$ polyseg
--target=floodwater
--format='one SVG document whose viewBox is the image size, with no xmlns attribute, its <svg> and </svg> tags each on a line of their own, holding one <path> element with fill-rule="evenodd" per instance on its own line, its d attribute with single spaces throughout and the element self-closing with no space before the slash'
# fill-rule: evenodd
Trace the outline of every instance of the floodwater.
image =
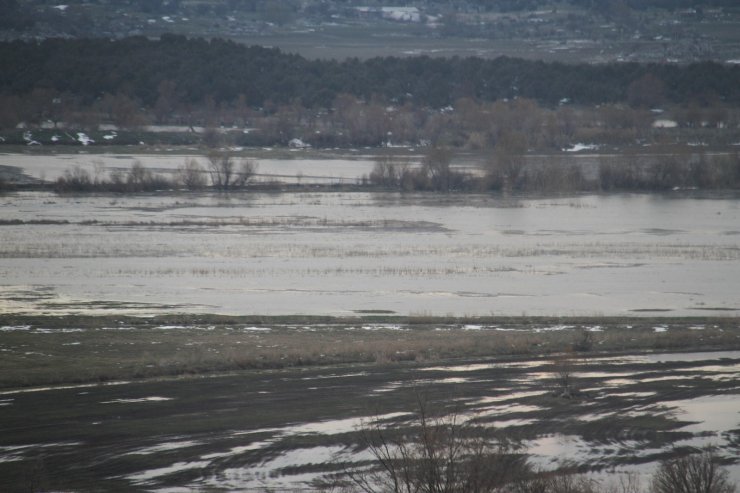
<svg viewBox="0 0 740 493">
<path fill-rule="evenodd" d="M 685 192 L 557 197 L 375 193 L 200 193 L 121 195 L 58 195 L 41 191 L 0 194 L 0 313 L 131 313 L 318 314 L 345 315 L 370 310 L 429 315 L 740 315 L 740 196 Z"/>
<path fill-rule="evenodd" d="M 311 150 L 294 149 L 277 152 L 270 148 L 244 150 L 238 147 L 234 158 L 237 163 L 243 158 L 251 160 L 256 166 L 255 181 L 307 184 L 355 184 L 370 174 L 379 156 L 390 156 L 399 163 L 404 163 L 409 166 L 419 166 L 426 149 L 410 146 L 399 146 L 391 149 Z M 79 168 L 86 171 L 93 177 L 107 180 L 112 172 L 127 172 L 134 162 L 139 162 L 152 172 L 171 177 L 188 161 L 195 160 L 207 173 L 208 159 L 198 149 L 194 148 L 164 149 L 162 153 L 146 154 L 133 149 L 130 154 L 87 152 L 43 154 L 0 154 L 0 166 L 21 174 L 27 179 L 53 182 L 69 170 Z M 562 153 L 531 154 L 526 157 L 527 166 L 536 167 L 577 165 L 588 179 L 596 178 L 599 166 L 603 164 L 619 164 L 624 162 L 625 157 L 623 153 L 594 152 L 599 146 L 578 144 L 572 148 L 564 149 Z M 474 153 L 457 154 L 451 164 L 455 170 L 475 175 L 481 175 L 489 158 L 484 154 Z M 662 154 L 647 147 L 643 152 L 629 153 L 629 159 L 640 165 L 648 165 L 672 154 Z M 703 154 L 714 156 L 727 155 L 729 153 L 712 151 Z"/>
<path fill-rule="evenodd" d="M 153 172 L 167 176 L 171 176 L 189 160 L 196 160 L 206 173 L 208 166 L 208 159 L 201 154 L 104 154 L 72 153 L 48 155 L 14 154 L 0 154 L 0 165 L 16 168 L 30 178 L 45 181 L 54 181 L 63 175 L 68 170 L 78 167 L 88 172 L 91 177 L 108 178 L 112 171 L 127 172 L 136 160 Z M 248 158 L 256 164 L 256 181 L 278 181 L 286 183 L 319 184 L 346 183 L 356 183 L 362 176 L 370 173 L 374 165 L 373 157 L 360 152 L 343 154 L 332 158 L 313 156 L 302 151 L 293 152 L 295 158 L 286 157 L 282 158 L 260 157 Z M 419 155 L 406 150 L 403 154 L 418 162 Z M 240 158 L 235 156 L 235 162 L 239 162 Z"/>
<path fill-rule="evenodd" d="M 740 351 L 661 354 L 645 357 L 584 358 L 577 365 L 584 370 L 575 375 L 575 386 L 586 392 L 574 401 L 556 397 L 552 392 L 557 368 L 549 359 L 534 359 L 534 366 L 498 364 L 496 360 L 473 360 L 464 370 L 472 378 L 458 379 L 453 386 L 445 382 L 450 375 L 460 375 L 460 363 L 402 366 L 366 366 L 362 372 L 351 366 L 259 372 L 157 381 L 153 380 L 79 388 L 67 386 L 51 387 L 2 398 L 8 404 L 0 408 L 4 432 L 0 437 L 0 472 L 25 467 L 42 456 L 49 471 L 84 471 L 84 475 L 59 475 L 72 481 L 78 476 L 100 488 L 143 489 L 150 491 L 197 491 L 316 490 L 314 481 L 355 466 L 365 467 L 374 461 L 357 432 L 370 427 L 403 428 L 415 425 L 416 398 L 413 389 L 425 396 L 430 409 L 454 412 L 459 422 L 496 430 L 513 440 L 515 452 L 526 454 L 532 465 L 544 470 L 575 468 L 609 482 L 626 473 L 638 473 L 645 487 L 658 462 L 677 447 L 685 453 L 713 445 L 733 481 L 740 482 L 740 465 L 737 435 L 740 424 Z M 658 373 L 669 379 L 677 371 L 694 374 L 690 380 L 660 381 L 641 377 Z M 614 389 L 608 382 L 609 376 L 629 374 L 633 379 Z M 735 374 L 733 381 L 714 380 L 715 373 Z M 71 483 L 64 490 L 86 489 L 85 483 Z"/>
</svg>

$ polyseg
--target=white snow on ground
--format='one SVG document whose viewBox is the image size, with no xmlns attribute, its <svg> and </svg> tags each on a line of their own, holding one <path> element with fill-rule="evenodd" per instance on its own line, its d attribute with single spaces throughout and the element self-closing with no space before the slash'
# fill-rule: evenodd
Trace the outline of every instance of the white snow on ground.
<svg viewBox="0 0 740 493">
<path fill-rule="evenodd" d="M 0 332 L 25 331 L 26 331 L 30 330 L 31 326 L 29 325 L 24 325 L 22 326 L 1 326 L 0 328 Z"/>
<path fill-rule="evenodd" d="M 125 455 L 148 455 L 163 452 L 196 446 L 202 444 L 202 442 L 195 440 L 185 440 L 183 441 L 174 441 L 143 448 L 124 454 Z"/>
<path fill-rule="evenodd" d="M 392 20 L 402 22 L 420 22 L 421 18 L 421 14 L 416 7 L 381 7 L 383 17 Z"/>
<path fill-rule="evenodd" d="M 41 145 L 38 141 L 34 140 L 31 132 L 30 131 L 26 131 L 27 132 L 24 132 L 23 137 L 24 141 L 26 141 L 27 145 L 31 146 L 32 145 Z"/>
<path fill-rule="evenodd" d="M 9 395 L 22 394 L 36 392 L 41 392 L 62 390 L 87 388 L 102 387 L 131 384 L 131 381 L 115 381 L 113 382 L 108 382 L 100 384 L 96 383 L 90 384 L 64 385 L 57 386 L 35 387 L 19 389 L 4 391 L 0 391 L 0 395 Z"/>
<path fill-rule="evenodd" d="M 300 139 L 296 138 L 290 140 L 289 145 L 291 148 L 296 149 L 303 149 L 310 148 L 311 146 Z"/>
<path fill-rule="evenodd" d="M 658 119 L 653 122 L 652 127 L 655 128 L 675 128 L 679 125 L 676 121 L 667 119 Z"/>
<path fill-rule="evenodd" d="M 93 139 L 92 139 L 86 134 L 82 132 L 78 132 L 77 135 L 77 140 L 85 146 L 95 142 Z"/>
<path fill-rule="evenodd" d="M 149 397 L 128 399 L 117 399 L 109 401 L 104 401 L 100 403 L 106 404 L 121 403 L 129 403 L 152 402 L 159 402 L 173 400 L 172 398 L 166 397 L 153 396 Z"/>
<path fill-rule="evenodd" d="M 578 143 L 571 146 L 573 147 L 567 148 L 563 148 L 562 150 L 566 152 L 578 152 L 584 150 L 594 150 L 598 149 L 599 146 L 595 144 L 588 144 Z"/>
</svg>

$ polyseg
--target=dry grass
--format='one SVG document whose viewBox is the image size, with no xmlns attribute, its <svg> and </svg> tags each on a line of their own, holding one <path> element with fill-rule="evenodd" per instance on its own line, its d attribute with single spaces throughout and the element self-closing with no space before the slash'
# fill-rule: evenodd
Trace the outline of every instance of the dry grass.
<svg viewBox="0 0 740 493">
<path fill-rule="evenodd" d="M 546 330 L 560 325 L 542 320 L 511 319 L 476 330 L 466 330 L 461 321 L 420 315 L 379 323 L 357 320 L 308 319 L 304 322 L 287 323 L 271 319 L 246 321 L 238 319 L 219 318 L 209 323 L 143 321 L 139 324 L 132 320 L 115 322 L 101 318 L 80 319 L 79 322 L 45 324 L 42 317 L 23 326 L 22 319 L 0 321 L 5 330 L 0 345 L 3 357 L 0 361 L 0 387 L 13 387 L 53 383 L 96 381 L 229 371 L 352 363 L 363 364 L 396 364 L 404 362 L 423 362 L 459 358 L 510 356 L 538 357 L 567 352 L 624 352 L 655 349 L 662 350 L 728 349 L 740 347 L 740 327 L 736 319 L 714 319 L 701 330 L 690 329 L 698 322 L 661 322 L 670 328 L 664 332 L 655 332 L 649 320 L 632 323 L 600 321 L 603 331 L 588 333 L 591 350 L 583 347 L 583 334 L 589 324 L 576 321 L 559 330 Z"/>
</svg>

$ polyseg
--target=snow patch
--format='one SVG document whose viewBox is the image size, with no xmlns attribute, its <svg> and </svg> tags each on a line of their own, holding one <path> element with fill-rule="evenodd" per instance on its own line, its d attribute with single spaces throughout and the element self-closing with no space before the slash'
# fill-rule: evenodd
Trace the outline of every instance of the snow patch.
<svg viewBox="0 0 740 493">
<path fill-rule="evenodd" d="M 584 150 L 595 150 L 599 148 L 600 147 L 596 144 L 588 144 L 579 143 L 575 144 L 569 148 L 563 148 L 562 150 L 565 152 L 578 152 Z"/>
<path fill-rule="evenodd" d="M 92 139 L 86 134 L 82 132 L 78 132 L 77 135 L 77 140 L 84 146 L 86 146 L 92 143 L 96 142 Z"/>
<path fill-rule="evenodd" d="M 271 330 L 270 328 L 264 327 L 259 327 L 253 326 L 251 327 L 245 327 L 240 330 L 254 332 L 270 332 Z"/>
<path fill-rule="evenodd" d="M 125 403 L 155 402 L 169 401 L 174 399 L 167 397 L 152 396 L 150 397 L 139 398 L 125 399 L 116 399 L 109 401 L 105 401 L 101 402 L 102 404 Z"/>
<path fill-rule="evenodd" d="M 4 326 L 0 327 L 0 332 L 5 332 L 22 331 L 26 331 L 30 330 L 31 326 L 29 325 L 24 325 L 20 326 Z"/>
<path fill-rule="evenodd" d="M 306 143 L 300 139 L 296 138 L 289 140 L 289 147 L 293 149 L 304 149 L 312 147 L 310 146 L 312 145 Z"/>
<path fill-rule="evenodd" d="M 38 141 L 34 140 L 31 131 L 27 131 L 23 133 L 23 138 L 29 146 L 36 145 L 41 145 Z"/>
<path fill-rule="evenodd" d="M 653 122 L 652 127 L 655 128 L 675 128 L 679 125 L 676 121 L 668 119 L 658 119 Z"/>
<path fill-rule="evenodd" d="M 201 445 L 202 442 L 194 440 L 188 440 L 184 441 L 180 441 L 168 442 L 148 447 L 143 448 L 124 454 L 125 455 L 147 455 L 190 447 Z"/>
</svg>

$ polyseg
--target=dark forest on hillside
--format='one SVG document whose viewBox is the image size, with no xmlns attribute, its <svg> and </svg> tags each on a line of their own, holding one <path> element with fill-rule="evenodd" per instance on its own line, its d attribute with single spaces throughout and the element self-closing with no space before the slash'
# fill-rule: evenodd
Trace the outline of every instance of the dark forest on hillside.
<svg viewBox="0 0 740 493">
<path fill-rule="evenodd" d="M 565 98 L 576 105 L 622 102 L 649 105 L 663 102 L 716 101 L 732 104 L 740 102 L 740 67 L 707 62 L 688 65 L 646 64 L 627 63 L 598 65 L 550 63 L 501 57 L 493 60 L 474 58 L 386 57 L 367 60 L 311 60 L 263 47 L 249 47 L 222 40 L 189 39 L 178 35 L 164 35 L 158 40 L 136 37 L 113 41 L 97 39 L 50 39 L 37 43 L 16 41 L 0 43 L 0 94 L 21 96 L 41 87 L 76 95 L 89 104 L 104 94 L 125 94 L 146 107 L 153 107 L 161 96 L 162 83 L 168 84 L 174 98 L 183 103 L 197 104 L 212 98 L 217 104 L 240 100 L 255 108 L 268 103 L 297 102 L 306 107 L 329 107 L 340 93 L 368 100 L 376 98 L 400 104 L 408 102 L 420 106 L 443 107 L 462 97 L 488 101 L 520 97 L 533 99 L 544 105 L 554 105 Z"/>
</svg>

